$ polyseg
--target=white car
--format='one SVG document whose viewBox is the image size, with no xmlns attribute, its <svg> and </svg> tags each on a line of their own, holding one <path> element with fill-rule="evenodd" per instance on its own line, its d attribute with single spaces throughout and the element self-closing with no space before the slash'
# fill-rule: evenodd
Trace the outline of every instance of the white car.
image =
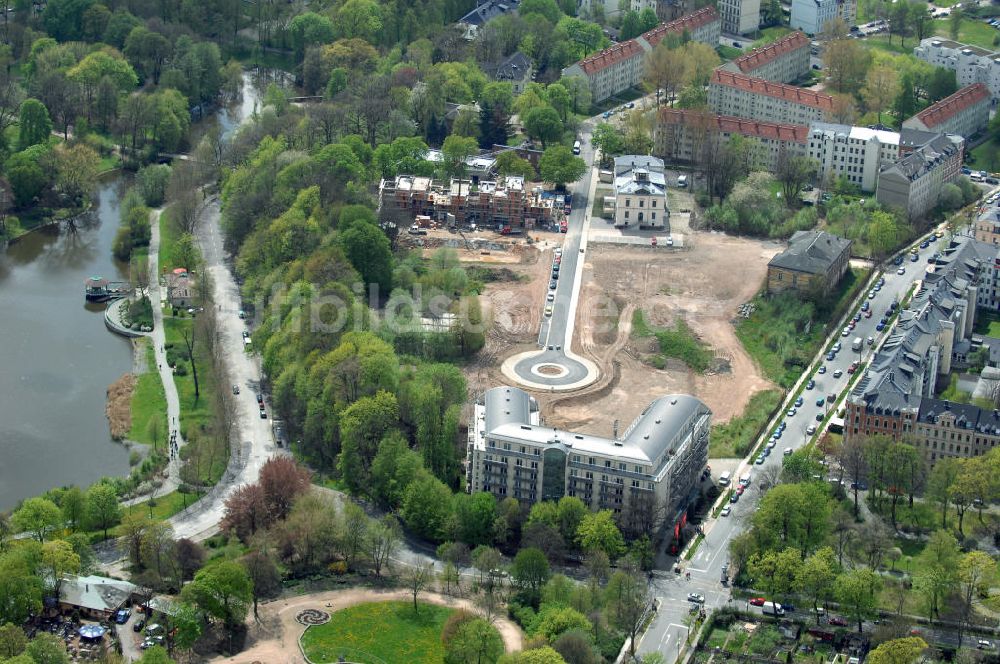
<svg viewBox="0 0 1000 664">
<path fill-rule="evenodd" d="M 700 604 L 705 602 L 705 598 L 703 594 L 697 593 L 689 593 L 687 597 L 688 601 L 698 603 Z"/>
<path fill-rule="evenodd" d="M 727 505 L 720 511 L 720 516 L 724 517 L 728 517 L 731 513 L 731 506 Z"/>
<path fill-rule="evenodd" d="M 547 295 L 546 299 L 549 303 L 554 301 L 554 293 L 550 290 Z"/>
<path fill-rule="evenodd" d="M 843 327 L 841 335 L 842 337 L 846 337 L 850 335 L 851 331 L 852 330 L 848 327 Z"/>
<path fill-rule="evenodd" d="M 905 268 L 903 267 L 899 267 L 897 271 L 897 274 L 900 275 L 904 275 L 905 273 Z"/>
</svg>

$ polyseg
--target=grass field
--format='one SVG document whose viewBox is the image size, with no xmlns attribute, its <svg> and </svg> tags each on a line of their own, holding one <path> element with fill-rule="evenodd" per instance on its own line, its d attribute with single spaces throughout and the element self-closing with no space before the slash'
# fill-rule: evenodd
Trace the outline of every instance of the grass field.
<svg viewBox="0 0 1000 664">
<path fill-rule="evenodd" d="M 675 358 L 681 360 L 692 370 L 699 373 L 704 373 L 710 366 L 715 355 L 710 348 L 696 337 L 688 325 L 682 320 L 678 319 L 673 328 L 653 328 L 647 324 L 641 310 L 635 310 L 633 317 L 633 335 L 640 337 L 655 336 L 658 340 L 660 355 L 654 356 L 653 362 L 659 369 L 665 366 L 666 358 Z"/>
<path fill-rule="evenodd" d="M 760 31 L 760 37 L 753 43 L 752 48 L 755 49 L 774 42 L 793 31 L 787 26 L 772 26 Z"/>
<path fill-rule="evenodd" d="M 441 633 L 445 622 L 454 609 L 418 602 L 419 611 L 415 613 L 411 602 L 378 602 L 358 605 L 333 613 L 330 622 L 323 625 L 309 627 L 301 638 L 303 651 L 309 660 L 315 662 L 335 662 L 342 655 L 350 661 L 366 664 L 380 664 L 384 662 L 417 662 L 435 664 L 443 662 L 444 650 L 441 640 Z"/>
<path fill-rule="evenodd" d="M 970 159 L 968 165 L 979 170 L 986 170 L 990 172 L 995 172 L 1000 171 L 1000 145 L 990 139 L 970 150 Z"/>
<path fill-rule="evenodd" d="M 996 48 L 995 41 L 1000 31 L 982 21 L 966 18 L 962 20 L 957 41 L 966 44 L 980 47 L 991 51 Z M 936 35 L 949 38 L 949 19 L 934 19 L 933 24 Z"/>
<path fill-rule="evenodd" d="M 741 415 L 724 424 L 713 425 L 711 429 L 709 456 L 713 458 L 740 457 L 745 455 L 768 420 L 772 412 L 781 402 L 783 394 L 781 390 L 773 389 L 760 392 L 753 395 Z"/>
<path fill-rule="evenodd" d="M 739 57 L 743 54 L 743 50 L 727 45 L 720 45 L 715 49 L 723 61 L 727 61 L 735 59 Z"/>
<path fill-rule="evenodd" d="M 160 424 L 155 443 L 159 446 L 163 444 L 167 435 L 166 406 L 165 396 L 162 382 L 156 369 L 156 362 L 154 352 L 147 339 L 142 339 L 145 346 L 146 359 L 148 371 L 137 376 L 137 381 L 131 404 L 132 426 L 127 437 L 131 440 L 150 445 L 154 444 L 150 422 L 155 419 L 159 418 Z"/>
<path fill-rule="evenodd" d="M 201 494 L 197 493 L 184 494 L 177 490 L 168 494 L 154 497 L 152 509 L 152 520 L 157 521 L 162 521 L 171 517 L 197 501 Z M 148 516 L 150 512 L 149 502 L 145 501 L 124 509 L 122 514 L 135 513 L 141 513 Z M 119 532 L 122 526 L 117 526 L 108 533 L 113 537 L 120 536 L 125 533 Z"/>
<path fill-rule="evenodd" d="M 158 259 L 159 261 L 159 268 L 161 272 L 177 267 L 186 267 L 190 268 L 190 266 L 176 266 L 173 264 L 176 253 L 176 246 L 179 239 L 180 235 L 176 226 L 170 219 L 171 211 L 169 207 L 161 213 L 159 220 L 160 234 L 160 242 Z"/>
<path fill-rule="evenodd" d="M 860 40 L 862 44 L 872 48 L 898 54 L 912 54 L 912 49 L 917 40 L 913 39 L 906 39 L 901 46 L 898 36 L 893 35 L 890 42 L 889 36 L 883 33 L 881 33 L 867 38 L 863 40 Z"/>
</svg>

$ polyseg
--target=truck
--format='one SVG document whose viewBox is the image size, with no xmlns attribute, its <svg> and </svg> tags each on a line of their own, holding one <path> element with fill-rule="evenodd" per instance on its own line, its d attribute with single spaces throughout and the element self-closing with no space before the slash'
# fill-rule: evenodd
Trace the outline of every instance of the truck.
<svg viewBox="0 0 1000 664">
<path fill-rule="evenodd" d="M 852 351 L 859 352 L 863 347 L 863 338 L 859 336 L 860 337 L 855 337 L 852 343 Z"/>
<path fill-rule="evenodd" d="M 762 606 L 762 611 L 764 615 L 777 616 L 783 616 L 785 612 L 780 603 L 767 601 Z"/>
</svg>

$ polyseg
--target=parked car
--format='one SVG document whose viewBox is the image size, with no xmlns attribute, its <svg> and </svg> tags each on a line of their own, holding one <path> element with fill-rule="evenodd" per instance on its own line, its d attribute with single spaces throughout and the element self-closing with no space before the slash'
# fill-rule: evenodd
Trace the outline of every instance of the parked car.
<svg viewBox="0 0 1000 664">
<path fill-rule="evenodd" d="M 119 609 L 115 614 L 114 619 L 117 624 L 122 625 L 126 623 L 129 619 L 131 615 L 131 611 L 128 609 Z"/>
<path fill-rule="evenodd" d="M 728 505 L 727 505 L 720 511 L 720 516 L 724 517 L 728 517 L 731 513 L 732 508 Z"/>
<path fill-rule="evenodd" d="M 806 430 L 807 435 L 811 435 L 815 434 L 816 430 L 816 426 L 814 425 L 810 425 Z"/>
<path fill-rule="evenodd" d="M 796 408 L 793 407 L 788 410 L 786 414 L 789 417 L 794 417 L 797 412 Z"/>
<path fill-rule="evenodd" d="M 761 607 L 765 603 L 766 599 L 762 597 L 756 597 L 748 600 L 750 605 Z"/>
<path fill-rule="evenodd" d="M 823 407 L 825 404 L 825 397 L 820 396 L 816 401 L 816 406 Z"/>
<path fill-rule="evenodd" d="M 821 365 L 818 370 L 817 373 L 820 374 L 825 374 L 827 370 L 826 369 L 825 365 Z"/>
<path fill-rule="evenodd" d="M 831 616 L 828 621 L 832 625 L 844 627 L 848 626 L 848 621 L 842 617 L 836 616 Z"/>
<path fill-rule="evenodd" d="M 140 619 L 133 624 L 133 631 L 137 633 L 142 631 L 142 630 L 145 625 L 145 621 L 142 619 Z"/>
<path fill-rule="evenodd" d="M 812 390 L 815 386 L 815 381 L 811 379 L 807 382 L 807 383 L 805 387 L 806 390 Z"/>
<path fill-rule="evenodd" d="M 843 375 L 843 371 L 839 369 L 838 369 L 833 372 L 833 377 L 835 378 L 839 378 Z"/>
<path fill-rule="evenodd" d="M 797 407 L 801 407 L 803 404 L 803 400 L 802 396 L 798 396 L 793 404 Z"/>
</svg>

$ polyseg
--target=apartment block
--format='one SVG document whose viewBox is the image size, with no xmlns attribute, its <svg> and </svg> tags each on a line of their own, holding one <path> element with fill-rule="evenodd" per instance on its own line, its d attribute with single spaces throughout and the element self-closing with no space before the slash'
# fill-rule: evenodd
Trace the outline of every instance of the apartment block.
<svg viewBox="0 0 1000 664">
<path fill-rule="evenodd" d="M 929 463 L 948 456 L 965 457 L 981 454 L 995 446 L 1000 437 L 1000 424 L 996 411 L 935 399 L 938 384 L 946 382 L 955 361 L 968 351 L 977 307 L 990 299 L 979 296 L 983 288 L 995 289 L 1000 248 L 960 236 L 954 239 L 928 269 L 907 309 L 900 312 L 898 321 L 847 399 L 844 433 L 846 441 L 858 436 L 886 435 L 896 440 L 905 439 L 923 452 Z"/>
<path fill-rule="evenodd" d="M 620 524 L 632 533 L 645 532 L 655 537 L 683 526 L 688 509 L 698 497 L 700 480 L 707 463 L 711 410 L 694 396 L 678 394 L 664 396 L 652 402 L 621 435 L 609 438 L 567 431 L 542 424 L 537 401 L 522 389 L 500 386 L 486 391 L 481 403 L 476 403 L 469 431 L 467 462 L 467 484 L 473 492 L 490 492 L 499 499 L 513 497 L 525 508 L 541 501 L 576 496 L 593 510 L 610 509 Z"/>
<path fill-rule="evenodd" d="M 530 230 L 541 224 L 550 224 L 553 218 L 554 203 L 526 189 L 523 177 L 509 176 L 498 181 L 482 181 L 475 183 L 469 180 L 453 179 L 447 183 L 434 181 L 429 178 L 402 175 L 392 179 L 383 179 L 379 185 L 380 209 L 394 209 L 407 212 L 413 218 L 424 216 L 442 224 L 474 224 L 505 229 L 513 232 Z"/>
<path fill-rule="evenodd" d="M 1000 207 L 994 206 L 987 206 L 981 210 L 974 225 L 974 236 L 977 241 L 994 245 L 1000 245 Z"/>
<path fill-rule="evenodd" d="M 738 135 L 755 139 L 760 148 L 754 156 L 754 169 L 774 172 L 780 156 L 805 155 L 807 148 L 809 126 L 770 123 L 702 112 L 663 107 L 659 112 L 657 125 L 654 130 L 654 154 L 668 161 L 690 163 L 697 161 L 700 156 L 700 150 L 718 143 L 711 140 L 713 136 L 722 141 L 728 141 L 731 136 Z"/>
<path fill-rule="evenodd" d="M 981 83 L 974 83 L 959 90 L 952 95 L 933 104 L 914 116 L 904 121 L 902 126 L 906 128 L 952 134 L 968 139 L 981 132 L 987 127 L 992 101 L 988 87 Z"/>
<path fill-rule="evenodd" d="M 1000 98 L 1000 53 L 953 41 L 937 38 L 925 38 L 913 51 L 914 56 L 935 66 L 942 67 L 956 72 L 956 78 L 960 89 L 980 82 L 987 87 L 993 100 Z"/>
<path fill-rule="evenodd" d="M 708 95 L 708 107 L 718 115 L 739 117 L 768 123 L 806 125 L 822 120 L 833 110 L 833 98 L 829 95 L 815 91 L 760 79 L 716 68 L 710 80 Z"/>
<path fill-rule="evenodd" d="M 563 77 L 578 76 L 587 79 L 593 102 L 599 102 L 639 85 L 643 77 L 645 56 L 666 36 L 672 34 L 680 35 L 687 34 L 691 40 L 711 45 L 714 49 L 718 45 L 721 32 L 719 15 L 714 7 L 709 6 L 673 21 L 662 24 L 638 37 L 615 44 L 562 70 Z"/>
<path fill-rule="evenodd" d="M 939 135 L 936 139 L 904 156 L 893 165 L 882 168 L 879 174 L 875 198 L 885 207 L 903 209 L 911 221 L 925 218 L 937 205 L 943 185 L 954 181 L 961 173 L 964 141 L 961 137 L 953 135 Z"/>
<path fill-rule="evenodd" d="M 753 50 L 723 65 L 722 69 L 752 77 L 780 83 L 791 83 L 807 75 L 810 70 L 810 40 L 801 30 L 789 34 L 775 42 Z"/>
<path fill-rule="evenodd" d="M 623 228 L 636 227 L 640 228 L 669 229 L 669 215 L 663 160 L 655 157 L 640 155 L 625 155 L 614 159 L 615 208 L 614 221 L 616 227 Z"/>
<path fill-rule="evenodd" d="M 803 30 L 807 35 L 814 36 L 822 33 L 829 21 L 840 18 L 849 26 L 854 25 L 856 21 L 857 7 L 857 0 L 791 0 L 790 26 L 794 29 Z"/>
<path fill-rule="evenodd" d="M 811 124 L 806 156 L 816 160 L 819 165 L 818 175 L 821 180 L 834 180 L 843 176 L 863 191 L 874 192 L 880 169 L 895 163 L 900 158 L 899 133 L 870 129 L 863 127 L 817 122 Z"/>
<path fill-rule="evenodd" d="M 744 35 L 758 31 L 760 21 L 760 0 L 719 0 L 718 7 L 722 20 L 722 31 L 728 34 Z"/>
</svg>

